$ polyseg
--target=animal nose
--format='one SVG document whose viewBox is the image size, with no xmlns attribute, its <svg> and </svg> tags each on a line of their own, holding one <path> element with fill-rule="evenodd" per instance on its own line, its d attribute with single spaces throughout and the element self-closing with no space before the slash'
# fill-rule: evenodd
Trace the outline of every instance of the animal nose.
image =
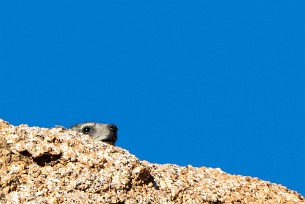
<svg viewBox="0 0 305 204">
<path fill-rule="evenodd" d="M 108 129 L 112 131 L 117 132 L 118 130 L 117 126 L 113 124 L 109 124 L 111 125 L 108 125 Z"/>
</svg>

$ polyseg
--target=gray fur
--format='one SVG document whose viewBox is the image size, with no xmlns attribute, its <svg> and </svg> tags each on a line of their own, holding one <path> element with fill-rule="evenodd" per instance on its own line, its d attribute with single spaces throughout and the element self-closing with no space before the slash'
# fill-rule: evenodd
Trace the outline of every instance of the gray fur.
<svg viewBox="0 0 305 204">
<path fill-rule="evenodd" d="M 118 129 L 116 125 L 112 124 L 107 124 L 91 122 L 85 122 L 87 123 L 82 123 L 74 125 L 70 128 L 68 129 L 75 131 L 85 134 L 87 134 L 92 137 L 93 140 L 98 141 L 102 141 L 112 145 L 114 145 L 117 139 L 117 133 Z"/>
</svg>

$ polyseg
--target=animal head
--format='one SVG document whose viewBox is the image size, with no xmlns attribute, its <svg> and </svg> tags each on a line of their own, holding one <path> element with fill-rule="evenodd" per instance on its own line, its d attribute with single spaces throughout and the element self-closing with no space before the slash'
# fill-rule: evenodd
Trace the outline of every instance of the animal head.
<svg viewBox="0 0 305 204">
<path fill-rule="evenodd" d="M 79 132 L 85 134 L 89 135 L 95 141 L 102 141 L 112 145 L 114 145 L 117 139 L 117 133 L 118 129 L 116 125 L 112 124 L 107 124 L 91 122 L 85 122 L 87 123 L 82 123 L 74 125 L 70 128 L 71 130 Z"/>
</svg>

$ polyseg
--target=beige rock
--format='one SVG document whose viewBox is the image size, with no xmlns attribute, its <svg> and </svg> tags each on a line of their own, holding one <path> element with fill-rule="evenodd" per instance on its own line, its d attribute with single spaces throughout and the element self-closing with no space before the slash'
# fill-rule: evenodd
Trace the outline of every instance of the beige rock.
<svg viewBox="0 0 305 204">
<path fill-rule="evenodd" d="M 183 167 L 169 164 L 165 165 L 152 164 L 145 161 L 141 161 L 124 149 L 101 142 L 93 142 L 89 136 L 59 128 L 50 129 L 34 127 L 28 127 L 27 125 L 13 126 L 0 119 L 0 203 L 113 203 L 236 203 L 305 203 L 305 198 L 296 192 L 279 185 L 254 178 L 227 174 L 219 169 L 201 167 L 197 168 L 191 166 Z"/>
</svg>

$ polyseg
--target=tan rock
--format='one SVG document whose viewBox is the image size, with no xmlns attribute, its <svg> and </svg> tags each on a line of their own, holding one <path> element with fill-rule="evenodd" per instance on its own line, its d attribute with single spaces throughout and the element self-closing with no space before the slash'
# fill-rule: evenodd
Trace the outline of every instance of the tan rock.
<svg viewBox="0 0 305 204">
<path fill-rule="evenodd" d="M 218 169 L 201 167 L 197 168 L 191 166 L 183 167 L 167 164 L 168 165 L 151 164 L 145 161 L 141 161 L 124 149 L 101 142 L 93 142 L 89 136 L 59 128 L 50 129 L 34 127 L 28 127 L 27 125 L 13 126 L 0 119 L 0 203 L 125 203 L 237 203 L 305 203 L 305 198 L 296 192 L 279 185 L 253 178 L 228 174 Z"/>
</svg>

